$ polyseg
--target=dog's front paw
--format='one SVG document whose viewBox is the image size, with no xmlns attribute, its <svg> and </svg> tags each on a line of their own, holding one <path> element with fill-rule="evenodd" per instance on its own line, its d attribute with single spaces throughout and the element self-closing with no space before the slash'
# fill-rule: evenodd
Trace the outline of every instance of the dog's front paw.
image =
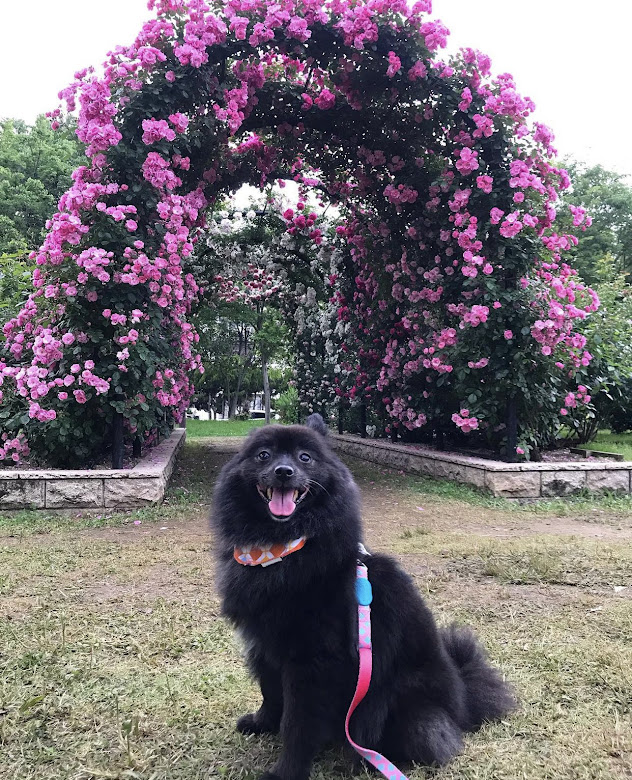
<svg viewBox="0 0 632 780">
<path fill-rule="evenodd" d="M 244 734 L 257 734 L 261 732 L 256 718 L 256 713 L 249 713 L 238 718 L 236 726 L 238 731 Z"/>
<path fill-rule="evenodd" d="M 243 734 L 256 734 L 274 733 L 277 731 L 272 724 L 267 723 L 258 717 L 258 713 L 250 713 L 240 717 L 237 721 L 237 730 Z"/>
</svg>

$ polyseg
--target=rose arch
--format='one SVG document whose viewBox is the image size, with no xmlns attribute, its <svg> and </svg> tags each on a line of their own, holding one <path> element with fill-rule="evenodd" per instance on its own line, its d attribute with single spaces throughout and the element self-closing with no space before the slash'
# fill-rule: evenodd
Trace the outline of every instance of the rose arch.
<svg viewBox="0 0 632 780">
<path fill-rule="evenodd" d="M 569 388 L 590 358 L 573 324 L 598 305 L 594 295 L 580 285 L 562 255 L 576 239 L 555 232 L 557 194 L 569 184 L 566 173 L 555 166 L 549 129 L 528 121 L 532 103 L 520 97 L 510 76 L 491 77 L 489 59 L 470 49 L 445 62 L 436 53 L 446 42 L 447 29 L 429 18 L 430 0 L 409 6 L 401 0 L 281 0 L 276 4 L 260 0 L 151 0 L 154 15 L 131 46 L 115 48 L 102 71 L 85 70 L 61 95 L 70 111 L 78 110 L 78 136 L 86 146 L 87 164 L 76 171 L 36 259 L 32 296 L 17 317 L 4 326 L 5 350 L 0 361 L 2 456 L 17 460 L 31 446 L 59 464 L 82 460 L 107 445 L 114 427 L 124 425 L 125 435 L 147 442 L 182 418 L 192 393 L 191 375 L 200 366 L 195 333 L 186 318 L 200 288 L 189 267 L 210 206 L 245 183 L 261 186 L 288 177 L 338 203 L 344 218 L 335 238 L 344 271 L 328 279 L 335 321 L 336 375 L 330 378 L 334 393 L 354 401 L 372 398 L 399 429 L 448 424 L 465 432 L 483 428 L 501 441 L 510 410 L 518 421 L 513 444 L 529 445 L 567 409 Z M 296 210 L 285 214 L 288 230 L 318 245 L 324 238 L 311 216 Z M 574 225 L 586 225 L 586 215 L 575 209 Z M 586 400 L 579 389 L 571 401 Z"/>
</svg>

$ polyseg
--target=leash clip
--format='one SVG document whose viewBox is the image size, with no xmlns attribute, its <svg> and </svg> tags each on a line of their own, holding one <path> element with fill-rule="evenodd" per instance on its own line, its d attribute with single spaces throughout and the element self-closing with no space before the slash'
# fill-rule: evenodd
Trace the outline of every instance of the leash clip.
<svg viewBox="0 0 632 780">
<path fill-rule="evenodd" d="M 368 579 L 368 572 L 367 568 L 364 564 L 359 563 L 357 568 L 356 589 L 356 598 L 359 606 L 363 607 L 367 607 L 371 604 L 373 599 L 372 594 L 372 587 L 370 582 Z"/>
</svg>

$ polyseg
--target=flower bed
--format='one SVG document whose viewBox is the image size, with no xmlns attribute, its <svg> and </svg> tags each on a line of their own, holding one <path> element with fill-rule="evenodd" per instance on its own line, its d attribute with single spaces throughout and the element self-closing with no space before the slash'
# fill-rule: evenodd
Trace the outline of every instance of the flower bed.
<svg viewBox="0 0 632 780">
<path fill-rule="evenodd" d="M 174 466 L 176 455 L 186 438 L 186 429 L 175 429 L 170 436 L 152 450 L 132 469 L 51 470 L 0 470 L 0 510 L 39 509 L 95 509 L 99 508 L 120 509 L 134 508 L 160 503 L 163 499 L 166 487 Z"/>
<path fill-rule="evenodd" d="M 617 462 L 601 461 L 555 461 L 536 463 L 507 463 L 480 458 L 391 443 L 383 440 L 369 440 L 349 435 L 332 435 L 333 448 L 338 452 L 412 473 L 469 484 L 488 491 L 495 496 L 515 499 L 569 497 L 585 490 L 596 493 L 606 491 L 630 494 L 632 467 L 632 461 Z"/>
</svg>

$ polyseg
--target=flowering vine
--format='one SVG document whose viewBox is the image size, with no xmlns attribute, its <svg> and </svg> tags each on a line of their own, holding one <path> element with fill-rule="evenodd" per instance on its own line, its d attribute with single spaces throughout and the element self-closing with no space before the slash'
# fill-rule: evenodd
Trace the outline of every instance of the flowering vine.
<svg viewBox="0 0 632 780">
<path fill-rule="evenodd" d="M 344 218 L 336 237 L 342 270 L 331 286 L 328 307 L 335 307 L 339 335 L 331 343 L 347 379 L 337 390 L 350 400 L 371 399 L 403 430 L 429 426 L 484 431 L 502 441 L 508 394 L 517 407 L 521 442 L 537 442 L 543 425 L 558 417 L 575 372 L 591 358 L 573 325 L 598 306 L 595 295 L 582 287 L 563 255 L 577 239 L 554 230 L 558 192 L 569 186 L 568 175 L 554 164 L 553 134 L 544 126 L 528 122 L 534 104 L 520 96 L 510 75 L 492 77 L 489 58 L 469 48 L 447 61 L 438 57 L 449 33 L 440 21 L 429 19 L 430 0 L 409 5 L 403 0 L 282 0 L 274 5 L 259 0 L 149 0 L 154 13 L 131 46 L 114 48 L 101 71 L 83 70 L 61 95 L 68 111 L 78 111 L 78 137 L 86 145 L 87 164 L 75 171 L 72 188 L 62 198 L 36 262 L 32 294 L 20 314 L 4 326 L 5 349 L 0 368 L 4 394 L 0 402 L 5 458 L 36 446 L 61 463 L 106 446 L 113 417 L 124 415 L 129 436 L 146 438 L 180 420 L 192 394 L 191 372 L 201 367 L 188 314 L 200 291 L 190 268 L 208 207 L 246 182 L 259 186 L 287 177 L 340 205 Z M 286 216 L 288 234 L 300 232 L 317 248 L 324 242 L 317 220 L 302 212 Z M 575 228 L 589 225 L 589 218 L 576 209 Z"/>
</svg>

